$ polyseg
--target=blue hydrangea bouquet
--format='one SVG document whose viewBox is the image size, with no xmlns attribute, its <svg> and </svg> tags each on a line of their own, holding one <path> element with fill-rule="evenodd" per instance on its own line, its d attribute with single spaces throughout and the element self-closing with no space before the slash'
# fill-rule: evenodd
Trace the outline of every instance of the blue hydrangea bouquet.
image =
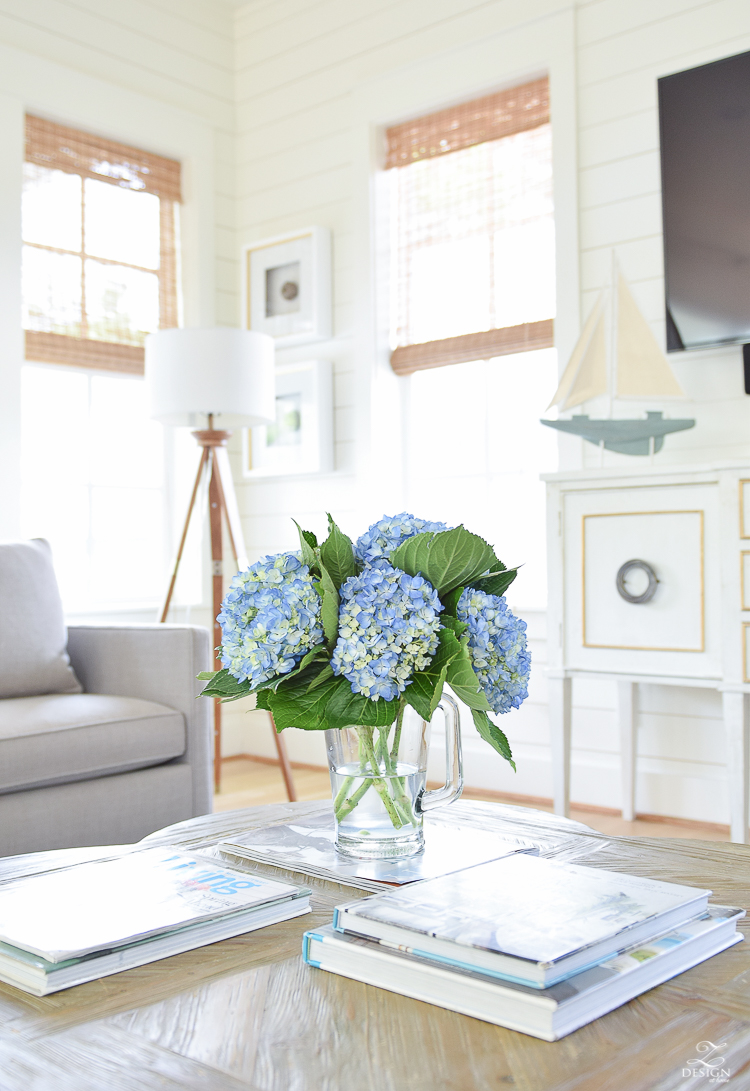
<svg viewBox="0 0 750 1091">
<path fill-rule="evenodd" d="M 396 754 L 402 721 L 407 704 L 426 722 L 432 718 L 446 684 L 471 711 L 479 735 L 515 768 L 506 735 L 489 717 L 518 707 L 526 697 L 530 665 L 523 621 L 512 614 L 503 596 L 518 571 L 506 568 L 488 543 L 462 526 L 452 528 L 404 513 L 375 522 L 354 544 L 329 516 L 329 534 L 320 545 L 312 532 L 299 528 L 301 550 L 265 557 L 234 577 L 218 618 L 222 628 L 221 671 L 198 676 L 207 682 L 202 695 L 230 701 L 255 693 L 257 706 L 272 713 L 277 729 L 331 730 L 355 727 L 360 735 L 362 768 L 370 779 L 358 791 L 377 790 L 395 827 L 414 819 L 410 803 L 399 789 L 399 777 L 387 777 L 390 756 Z M 334 802 L 339 821 L 358 804 L 345 783 Z"/>
</svg>

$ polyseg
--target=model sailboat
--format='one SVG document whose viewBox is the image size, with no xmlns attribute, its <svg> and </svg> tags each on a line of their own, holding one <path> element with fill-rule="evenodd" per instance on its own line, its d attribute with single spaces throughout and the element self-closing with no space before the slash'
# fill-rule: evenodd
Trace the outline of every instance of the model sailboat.
<svg viewBox="0 0 750 1091">
<path fill-rule="evenodd" d="M 622 274 L 615 267 L 612 290 L 604 290 L 588 318 L 549 407 L 558 406 L 561 410 L 570 409 L 599 396 L 609 394 L 611 408 L 613 399 L 680 397 L 685 396 L 655 338 L 639 309 Z M 662 449 L 665 434 L 690 429 L 696 422 L 691 419 L 664 419 L 662 411 L 648 411 L 645 418 L 629 419 L 593 419 L 581 414 L 566 420 L 541 420 L 544 425 L 577 435 L 600 447 L 629 455 L 649 455 Z M 608 362 L 606 316 L 608 300 L 611 306 L 610 338 L 611 348 Z"/>
</svg>

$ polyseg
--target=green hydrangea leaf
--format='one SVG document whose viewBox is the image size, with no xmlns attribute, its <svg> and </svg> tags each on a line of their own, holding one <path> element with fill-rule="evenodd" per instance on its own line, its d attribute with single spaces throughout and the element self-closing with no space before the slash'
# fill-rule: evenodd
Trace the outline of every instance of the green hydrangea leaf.
<svg viewBox="0 0 750 1091">
<path fill-rule="evenodd" d="M 493 724 L 485 712 L 472 708 L 472 716 L 478 732 L 485 741 L 510 764 L 515 772 L 516 767 L 507 738 L 500 728 Z"/>
<path fill-rule="evenodd" d="M 441 620 L 444 626 L 454 632 L 458 637 L 462 637 L 468 628 L 468 624 L 455 617 L 448 615 L 443 615 Z M 468 639 L 468 637 L 461 642 L 465 644 Z"/>
<path fill-rule="evenodd" d="M 447 681 L 456 696 L 472 709 L 487 711 L 491 708 L 472 667 L 468 650 L 465 643 L 460 641 L 460 653 L 448 664 Z"/>
<path fill-rule="evenodd" d="M 330 661 L 328 661 L 319 673 L 313 677 L 308 686 L 309 690 L 313 689 L 334 676 Z"/>
<path fill-rule="evenodd" d="M 229 702 L 243 698 L 251 693 L 251 687 L 249 682 L 240 682 L 225 668 L 211 674 L 207 672 L 202 672 L 201 680 L 205 680 L 206 675 L 209 675 L 209 680 L 199 696 L 219 698 L 224 702 Z"/>
<path fill-rule="evenodd" d="M 220 672 L 216 671 L 204 671 L 199 673 L 196 677 L 199 680 L 206 681 L 210 681 Z"/>
<path fill-rule="evenodd" d="M 393 566 L 402 570 L 413 576 L 420 572 L 425 576 L 424 567 L 427 563 L 430 543 L 435 536 L 435 532 L 423 532 L 407 539 L 390 552 L 390 562 Z"/>
<path fill-rule="evenodd" d="M 271 691 L 266 689 L 264 690 L 258 690 L 256 693 L 256 709 L 266 711 L 270 711 L 269 698 Z"/>
<path fill-rule="evenodd" d="M 318 544 L 316 536 L 313 532 L 304 530 L 295 519 L 293 521 L 297 527 L 300 540 L 300 544 L 302 561 L 310 570 L 317 569 L 318 559 Z"/>
<path fill-rule="evenodd" d="M 476 589 L 492 595 L 502 596 L 517 576 L 518 568 L 514 568 L 492 573 L 473 582 L 471 586 Z"/>
<path fill-rule="evenodd" d="M 268 709 L 272 713 L 278 731 L 291 727 L 303 730 L 323 730 L 328 729 L 327 708 L 336 690 L 342 686 L 349 688 L 348 682 L 340 677 L 331 677 L 315 688 L 309 689 L 310 678 L 301 676 L 286 685 L 281 685 L 275 691 L 265 690 Z"/>
<path fill-rule="evenodd" d="M 441 619 L 444 624 L 447 622 L 447 617 L 456 620 L 457 608 L 461 595 L 465 588 L 461 585 L 442 596 L 441 600 L 445 608 L 445 612 L 442 616 Z"/>
<path fill-rule="evenodd" d="M 417 535 L 398 546 L 391 554 L 391 563 L 412 575 L 419 573 L 431 583 L 441 597 L 461 585 L 472 584 L 473 580 L 489 572 L 497 559 L 491 546 L 480 537 L 460 526 L 448 531 Z"/>
<path fill-rule="evenodd" d="M 327 661 L 327 653 L 324 645 L 318 645 L 306 653 L 295 668 L 289 672 L 278 675 L 257 687 L 257 689 L 264 689 L 266 688 L 274 690 L 291 679 L 295 679 L 310 667 L 312 664 L 325 658 Z"/>
<path fill-rule="evenodd" d="M 328 726 L 332 729 L 339 729 L 356 725 L 379 727 L 389 726 L 397 718 L 400 702 L 398 698 L 388 701 L 381 698 L 374 701 L 360 694 L 352 693 L 350 683 L 341 677 L 345 684 L 334 692 L 326 711 Z"/>
<path fill-rule="evenodd" d="M 403 697 L 425 721 L 430 721 L 442 696 L 449 664 L 461 651 L 461 646 L 454 632 L 450 628 L 441 630 L 439 636 L 440 644 L 429 666 L 422 670 L 413 673 L 409 684 L 404 691 Z"/>
<path fill-rule="evenodd" d="M 335 643 L 338 635 L 339 597 L 337 588 L 324 563 L 321 560 L 320 569 L 321 575 L 319 580 L 315 582 L 315 586 L 321 598 L 321 620 L 327 644 L 330 649 Z"/>
<path fill-rule="evenodd" d="M 320 557 L 337 590 L 350 576 L 357 575 L 358 567 L 353 550 L 353 544 L 350 538 L 339 529 L 332 517 L 328 513 L 329 535 L 320 547 Z"/>
</svg>

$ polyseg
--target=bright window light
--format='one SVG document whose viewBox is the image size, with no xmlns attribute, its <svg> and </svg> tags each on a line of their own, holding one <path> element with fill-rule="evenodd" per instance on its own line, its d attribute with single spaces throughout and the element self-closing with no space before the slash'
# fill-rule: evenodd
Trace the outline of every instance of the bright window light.
<svg viewBox="0 0 750 1091">
<path fill-rule="evenodd" d="M 398 287 L 392 347 L 433 341 L 496 328 L 550 319 L 555 313 L 555 250 L 552 190 L 551 127 L 549 123 L 530 130 L 440 156 L 426 159 L 390 171 L 394 255 L 394 277 Z"/>
<path fill-rule="evenodd" d="M 391 347 L 430 343 L 501 328 L 545 321 L 555 315 L 555 247 L 550 124 L 542 124 L 533 129 L 394 167 L 386 173 L 390 199 L 391 281 Z M 421 516 L 471 528 L 495 545 L 507 566 L 524 565 L 508 596 L 512 604 L 525 609 L 546 607 L 545 488 L 538 475 L 557 469 L 557 437 L 538 423 L 558 376 L 554 348 L 417 370 L 407 381 L 405 446 L 407 507 Z"/>
<path fill-rule="evenodd" d="M 524 609 L 546 607 L 545 488 L 538 475 L 557 469 L 556 435 L 539 423 L 557 378 L 556 351 L 548 349 L 483 361 L 459 364 L 417 372 L 410 378 L 406 433 L 407 493 L 408 511 L 453 525 L 462 523 L 496 546 L 501 560 L 509 567 L 524 565 L 508 593 L 509 602 Z"/>
</svg>

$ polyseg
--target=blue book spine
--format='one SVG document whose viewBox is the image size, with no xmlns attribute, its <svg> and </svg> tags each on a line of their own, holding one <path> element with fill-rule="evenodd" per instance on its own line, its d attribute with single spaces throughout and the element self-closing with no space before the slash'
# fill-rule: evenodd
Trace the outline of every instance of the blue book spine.
<svg viewBox="0 0 750 1091">
<path fill-rule="evenodd" d="M 303 961 L 307 964 L 316 968 L 321 968 L 320 963 L 310 958 L 310 940 L 315 939 L 320 941 L 324 940 L 322 936 L 312 931 L 309 931 L 303 934 L 303 944 L 302 949 Z"/>
</svg>

